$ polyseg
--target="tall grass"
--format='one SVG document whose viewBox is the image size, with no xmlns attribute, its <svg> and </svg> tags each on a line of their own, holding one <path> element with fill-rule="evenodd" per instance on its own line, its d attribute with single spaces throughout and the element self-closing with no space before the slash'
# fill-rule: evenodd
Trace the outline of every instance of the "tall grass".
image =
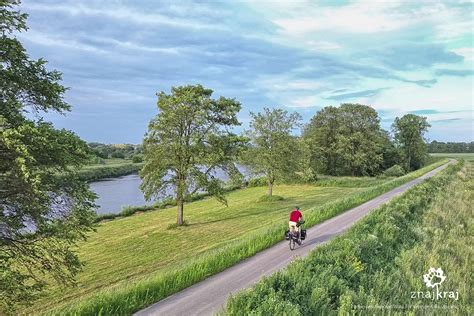
<svg viewBox="0 0 474 316">
<path fill-rule="evenodd" d="M 412 301 L 410 291 L 422 290 L 423 286 L 422 276 L 430 266 L 440 264 L 447 265 L 451 257 L 457 261 L 449 272 L 457 274 L 458 285 L 463 286 L 461 274 L 469 274 L 470 267 L 466 259 L 472 251 L 469 245 L 458 245 L 458 237 L 467 242 L 472 223 L 472 207 L 469 212 L 466 202 L 470 199 L 465 193 L 458 194 L 465 191 L 463 185 L 452 185 L 458 171 L 462 166 L 458 164 L 447 168 L 443 173 L 413 188 L 377 210 L 357 224 L 345 234 L 312 252 L 306 259 L 296 262 L 283 271 L 275 274 L 257 284 L 253 289 L 237 295 L 229 300 L 225 314 L 234 315 L 334 315 L 402 313 L 432 314 L 434 310 L 423 310 L 418 307 L 432 302 Z M 456 218 L 458 207 L 451 210 L 451 217 L 444 214 L 447 209 L 436 205 L 434 211 L 426 211 L 435 203 L 455 203 L 462 200 L 463 215 Z M 464 298 L 456 307 L 460 314 L 469 314 L 472 293 L 465 289 L 462 294 Z M 400 309 L 392 310 L 377 309 L 377 306 L 401 306 Z M 451 238 L 447 246 L 445 228 L 452 228 Z M 461 248 L 460 253 L 452 254 L 451 247 Z M 436 248 L 444 250 L 437 252 L 433 261 L 433 252 Z M 415 250 L 421 244 L 424 251 Z M 440 246 L 434 246 L 433 241 L 438 241 Z M 428 233 L 422 229 L 430 226 Z M 470 219 L 470 226 L 465 222 Z M 462 218 L 460 227 L 458 221 Z M 455 270 L 461 266 L 461 271 Z M 432 213 L 438 214 L 433 218 Z"/>
<path fill-rule="evenodd" d="M 222 248 L 190 261 L 176 270 L 114 290 L 103 291 L 83 302 L 79 302 L 72 306 L 51 312 L 51 314 L 109 315 L 130 314 L 200 281 L 227 268 L 252 255 L 273 245 L 282 240 L 286 222 L 282 222 L 262 231 L 251 234 Z M 448 160 L 443 160 L 419 170 L 356 194 L 333 203 L 317 206 L 305 211 L 305 215 L 307 226 L 311 226 L 367 201 L 402 184 L 414 179 L 428 172 L 445 163 Z"/>
</svg>

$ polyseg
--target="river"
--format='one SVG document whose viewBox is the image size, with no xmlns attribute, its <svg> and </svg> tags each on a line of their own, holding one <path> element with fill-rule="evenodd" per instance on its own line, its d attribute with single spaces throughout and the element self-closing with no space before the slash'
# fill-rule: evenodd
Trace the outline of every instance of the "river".
<svg viewBox="0 0 474 316">
<path fill-rule="evenodd" d="M 95 203 L 98 205 L 97 214 L 120 213 L 124 206 L 139 206 L 153 203 L 153 201 L 146 202 L 143 194 L 140 189 L 141 179 L 137 174 L 128 175 L 89 183 L 91 190 L 96 193 L 98 197 Z M 224 181 L 228 180 L 227 174 L 220 170 L 215 173 L 216 177 Z M 244 175 L 249 176 L 249 172 L 239 165 L 239 169 Z"/>
</svg>

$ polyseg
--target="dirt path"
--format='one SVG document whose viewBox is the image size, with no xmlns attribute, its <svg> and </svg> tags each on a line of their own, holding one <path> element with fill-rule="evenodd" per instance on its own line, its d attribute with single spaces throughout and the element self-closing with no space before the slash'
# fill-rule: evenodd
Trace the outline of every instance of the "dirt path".
<svg viewBox="0 0 474 316">
<path fill-rule="evenodd" d="M 289 250 L 288 242 L 284 241 L 245 260 L 236 265 L 167 298 L 162 300 L 135 314 L 136 315 L 213 315 L 222 308 L 230 294 L 238 292 L 253 285 L 262 278 L 284 268 L 295 258 L 306 256 L 311 250 L 345 231 L 372 210 L 389 201 L 424 180 L 431 177 L 448 166 L 448 163 L 433 170 L 418 178 L 398 187 L 363 204 L 347 211 L 307 230 L 307 237 L 302 246 L 298 247 L 293 251 Z M 450 163 L 455 162 L 451 159 Z"/>
</svg>

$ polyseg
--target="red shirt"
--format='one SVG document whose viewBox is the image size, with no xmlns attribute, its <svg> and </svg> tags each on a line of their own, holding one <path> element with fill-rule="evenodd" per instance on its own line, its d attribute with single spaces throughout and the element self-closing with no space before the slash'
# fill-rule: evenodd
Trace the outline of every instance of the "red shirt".
<svg viewBox="0 0 474 316">
<path fill-rule="evenodd" d="M 302 218 L 302 214 L 298 209 L 297 211 L 296 209 L 292 211 L 290 215 L 290 221 L 294 222 L 298 222 L 300 218 L 301 216 Z"/>
</svg>

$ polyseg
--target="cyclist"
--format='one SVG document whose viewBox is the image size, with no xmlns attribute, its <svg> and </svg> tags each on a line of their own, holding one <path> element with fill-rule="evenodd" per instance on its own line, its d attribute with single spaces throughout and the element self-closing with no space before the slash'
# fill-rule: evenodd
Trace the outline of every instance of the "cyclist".
<svg viewBox="0 0 474 316">
<path fill-rule="evenodd" d="M 297 205 L 295 208 L 290 214 L 289 224 L 289 228 L 291 232 L 296 232 L 298 235 L 299 237 L 299 225 L 297 225 L 299 221 L 303 220 L 303 216 L 301 212 L 300 213 L 300 209 Z"/>
</svg>

